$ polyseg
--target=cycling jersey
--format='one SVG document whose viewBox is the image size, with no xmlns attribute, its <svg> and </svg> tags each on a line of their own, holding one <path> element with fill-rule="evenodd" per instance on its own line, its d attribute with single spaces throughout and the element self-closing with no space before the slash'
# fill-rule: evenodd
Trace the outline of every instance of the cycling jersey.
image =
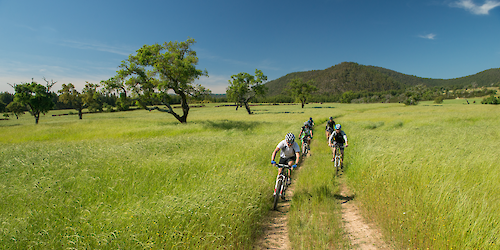
<svg viewBox="0 0 500 250">
<path fill-rule="evenodd" d="M 311 131 L 309 129 L 305 129 L 303 130 L 302 131 L 300 137 L 300 138 L 311 137 Z"/>
<path fill-rule="evenodd" d="M 280 148 L 280 157 L 283 158 L 290 158 L 294 156 L 296 152 L 300 152 L 300 148 L 298 144 L 294 141 L 291 147 L 289 147 L 285 139 L 277 145 L 277 148 Z"/>
<path fill-rule="evenodd" d="M 335 122 L 333 120 L 329 120 L 328 122 L 327 120 L 326 130 L 332 131 L 334 130 Z"/>
<path fill-rule="evenodd" d="M 344 144 L 347 140 L 347 137 L 344 131 L 340 131 L 340 133 L 337 133 L 337 131 L 334 131 L 330 136 L 329 141 L 333 144 L 335 142 L 340 144 Z"/>
</svg>

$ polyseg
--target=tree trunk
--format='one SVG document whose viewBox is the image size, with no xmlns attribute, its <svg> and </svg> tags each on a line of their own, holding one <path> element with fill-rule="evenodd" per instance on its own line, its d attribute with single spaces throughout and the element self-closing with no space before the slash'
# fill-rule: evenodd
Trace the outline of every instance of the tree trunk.
<svg viewBox="0 0 500 250">
<path fill-rule="evenodd" d="M 301 102 L 302 109 L 303 107 L 304 109 L 305 102 Z"/>
<path fill-rule="evenodd" d="M 39 115 L 39 113 L 34 115 L 35 117 L 36 124 L 38 124 L 39 120 L 40 113 Z"/>
<path fill-rule="evenodd" d="M 79 109 L 78 111 L 79 119 L 83 119 L 82 118 L 83 113 L 82 115 L 82 109 Z"/>
<path fill-rule="evenodd" d="M 245 107 L 248 113 L 248 114 L 252 114 L 252 113 L 247 102 L 245 102 Z"/>
</svg>

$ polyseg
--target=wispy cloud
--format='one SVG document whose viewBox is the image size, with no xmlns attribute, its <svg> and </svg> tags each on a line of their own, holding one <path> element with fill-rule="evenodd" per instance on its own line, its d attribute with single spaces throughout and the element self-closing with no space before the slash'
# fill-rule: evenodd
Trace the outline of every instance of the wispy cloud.
<svg viewBox="0 0 500 250">
<path fill-rule="evenodd" d="M 420 38 L 428 39 L 430 40 L 434 40 L 436 36 L 436 34 L 430 33 L 429 34 L 423 35 L 419 35 Z"/>
<path fill-rule="evenodd" d="M 486 0 L 483 5 L 477 5 L 471 0 L 461 0 L 450 4 L 450 6 L 455 7 L 462 8 L 474 14 L 479 15 L 488 15 L 490 10 L 500 6 L 500 1 L 492 0 Z"/>
<path fill-rule="evenodd" d="M 78 41 L 68 40 L 64 40 L 60 45 L 69 47 L 73 48 L 82 49 L 93 50 L 107 52 L 127 56 L 133 53 L 133 50 L 131 50 L 123 48 L 119 48 L 101 44 L 97 43 L 87 43 Z"/>
</svg>

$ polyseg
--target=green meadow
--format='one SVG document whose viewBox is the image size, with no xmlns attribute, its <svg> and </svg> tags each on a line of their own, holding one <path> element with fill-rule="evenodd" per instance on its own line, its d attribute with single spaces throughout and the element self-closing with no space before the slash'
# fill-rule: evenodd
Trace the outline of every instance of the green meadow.
<svg viewBox="0 0 500 250">
<path fill-rule="evenodd" d="M 69 111 L 52 111 L 41 117 L 38 126 L 29 114 L 13 119 L 0 121 L 0 248 L 9 249 L 251 249 L 271 208 L 273 188 L 277 171 L 270 163 L 271 152 L 288 131 L 298 134 L 304 121 L 313 116 L 316 124 L 311 156 L 304 160 L 294 175 L 295 191 L 289 214 L 289 235 L 294 249 L 351 249 L 342 226 L 338 180 L 334 175 L 324 132 L 324 124 L 330 115 L 342 125 L 349 138 L 344 176 L 367 220 L 380 226 L 388 243 L 399 249 L 500 249 L 500 208 L 499 131 L 500 115 L 498 106 L 475 104 L 466 105 L 463 100 L 445 100 L 441 105 L 423 101 L 417 106 L 406 107 L 401 104 L 361 104 L 311 103 L 302 108 L 298 105 L 252 105 L 253 115 L 248 115 L 244 110 L 210 104 L 190 110 L 187 124 L 180 124 L 169 114 L 140 110 L 124 112 L 84 114 L 82 121 L 75 115 L 56 116 Z"/>
</svg>

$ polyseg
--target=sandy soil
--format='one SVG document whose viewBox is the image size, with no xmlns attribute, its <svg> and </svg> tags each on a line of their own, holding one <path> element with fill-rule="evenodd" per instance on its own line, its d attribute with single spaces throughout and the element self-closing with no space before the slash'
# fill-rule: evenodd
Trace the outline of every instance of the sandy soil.
<svg viewBox="0 0 500 250">
<path fill-rule="evenodd" d="M 258 239 L 254 249 L 275 249 L 284 250 L 291 249 L 290 244 L 288 232 L 288 214 L 290 206 L 291 199 L 293 199 L 294 185 L 292 178 L 292 184 L 288 188 L 286 192 L 286 201 L 280 200 L 278 204 L 278 209 L 275 211 L 271 211 L 269 215 L 263 220 L 267 221 L 262 226 L 263 233 L 262 237 Z"/>
<path fill-rule="evenodd" d="M 366 223 L 361 214 L 354 199 L 354 195 L 350 192 L 345 183 L 345 179 L 341 178 L 341 196 L 344 197 L 340 199 L 342 208 L 342 218 L 345 230 L 349 239 L 350 239 L 352 249 L 391 249 L 383 240 L 379 229 L 373 224 Z"/>
</svg>

